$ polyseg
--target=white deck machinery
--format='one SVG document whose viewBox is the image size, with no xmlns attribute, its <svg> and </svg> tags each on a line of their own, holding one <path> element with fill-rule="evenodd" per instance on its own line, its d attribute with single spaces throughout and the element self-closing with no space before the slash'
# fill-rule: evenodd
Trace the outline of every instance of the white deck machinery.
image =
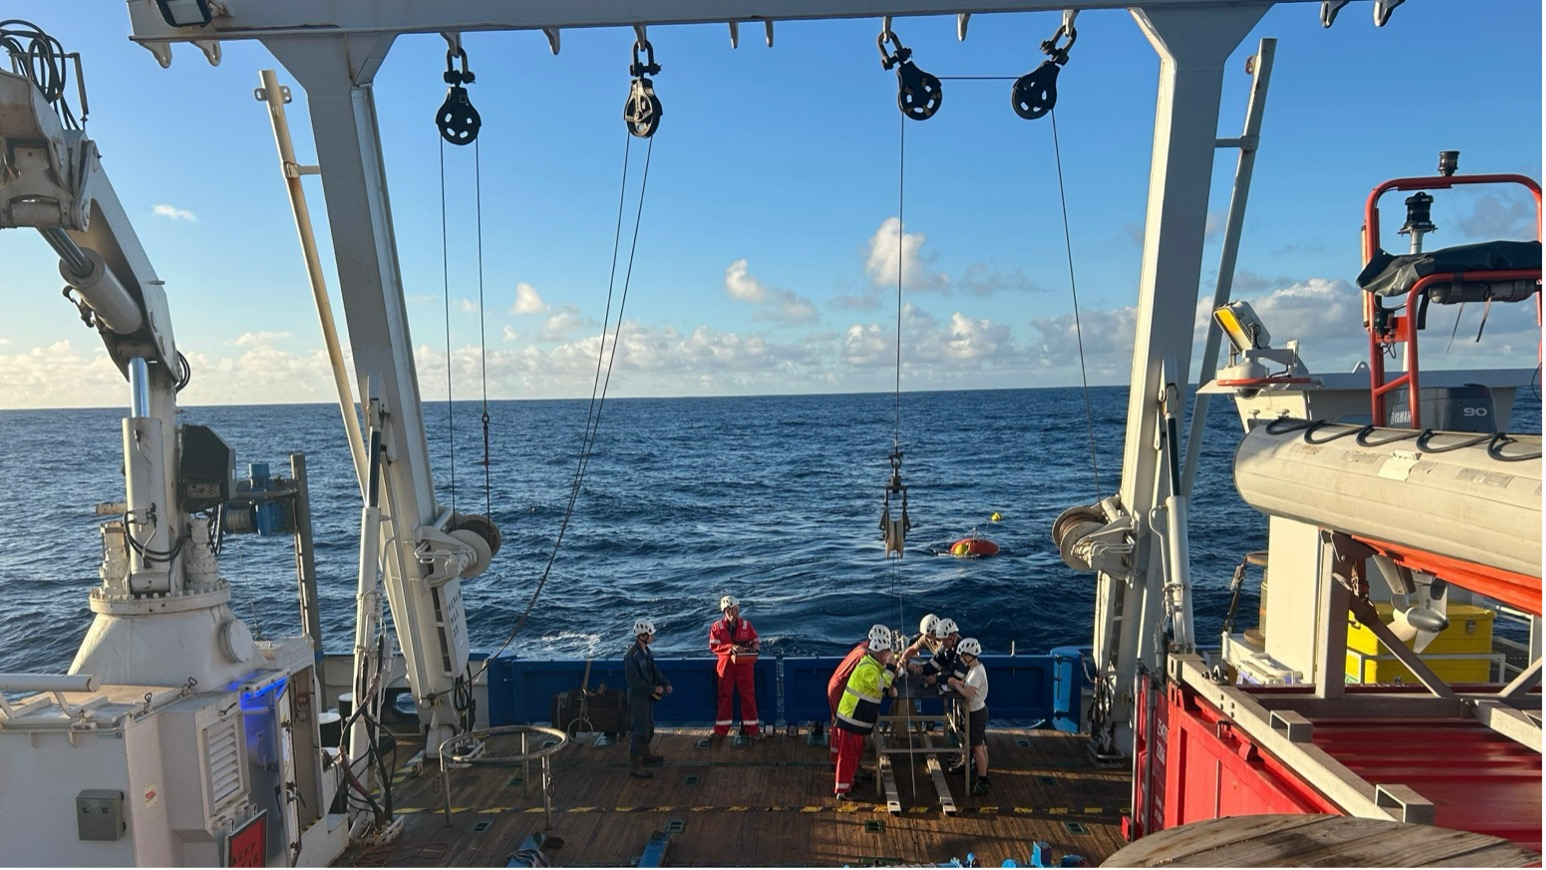
<svg viewBox="0 0 1546 870">
<path fill-rule="evenodd" d="M 174 340 L 166 295 L 99 161 L 97 147 L 71 115 L 60 75 L 69 58 L 46 34 L 12 32 L 25 48 L 0 74 L 0 229 L 35 228 L 58 254 L 67 292 L 129 382 L 129 415 L 122 421 L 124 501 L 96 507 L 99 515 L 116 517 L 101 526 L 101 584 L 89 593 L 94 619 L 66 675 L 0 673 L 0 863 L 25 866 L 326 865 L 348 846 L 352 824 L 347 814 L 330 812 L 347 779 L 365 777 L 370 751 L 344 756 L 318 736 L 322 702 L 311 636 L 259 641 L 229 607 L 230 589 L 218 572 L 223 508 L 233 496 L 234 454 L 209 428 L 179 422 L 176 395 L 192 375 Z M 455 516 L 434 502 L 406 331 L 371 326 L 357 334 L 388 337 L 354 342 L 363 382 L 370 382 L 369 442 L 353 437 L 365 495 L 361 556 L 360 698 L 379 700 L 384 687 L 373 664 L 389 657 L 380 628 L 379 564 L 430 746 L 468 726 L 453 703 L 466 678 L 468 653 L 458 579 L 487 567 L 498 533 L 482 518 Z M 358 704 L 353 747 L 369 746 L 371 704 Z M 393 320 L 401 325 L 401 295 L 392 284 Z M 354 833 L 382 817 L 367 811 Z"/>
</svg>

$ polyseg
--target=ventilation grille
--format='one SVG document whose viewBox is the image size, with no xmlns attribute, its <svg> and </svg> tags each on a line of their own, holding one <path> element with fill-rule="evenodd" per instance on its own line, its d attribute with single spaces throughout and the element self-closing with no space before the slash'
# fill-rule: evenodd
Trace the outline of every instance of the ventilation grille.
<svg viewBox="0 0 1546 870">
<path fill-rule="evenodd" d="M 212 817 L 233 800 L 241 796 L 244 790 L 243 783 L 239 719 L 233 716 L 222 720 L 204 731 L 206 772 L 209 800 L 209 812 Z"/>
</svg>

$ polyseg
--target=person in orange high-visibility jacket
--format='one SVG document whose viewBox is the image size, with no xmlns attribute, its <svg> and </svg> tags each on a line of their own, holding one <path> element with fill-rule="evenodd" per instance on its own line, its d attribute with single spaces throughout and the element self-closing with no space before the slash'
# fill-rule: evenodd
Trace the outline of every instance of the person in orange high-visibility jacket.
<svg viewBox="0 0 1546 870">
<path fill-rule="evenodd" d="M 718 705 L 713 734 L 716 739 L 726 736 L 733 722 L 733 698 L 739 692 L 743 734 L 750 737 L 761 737 L 761 729 L 755 696 L 753 672 L 761 642 L 751 622 L 740 617 L 739 601 L 733 596 L 724 595 L 719 604 L 724 617 L 712 625 L 709 634 L 709 647 L 718 659 L 716 669 L 718 676 Z"/>
<path fill-rule="evenodd" d="M 879 717 L 882 698 L 887 693 L 895 694 L 892 684 L 897 671 L 891 661 L 893 654 L 891 638 L 875 636 L 868 641 L 868 654 L 861 659 L 849 679 L 837 709 L 836 726 L 832 733 L 838 742 L 838 761 L 835 775 L 834 796 L 841 801 L 848 798 L 858 770 L 866 738 L 872 733 Z"/>
</svg>

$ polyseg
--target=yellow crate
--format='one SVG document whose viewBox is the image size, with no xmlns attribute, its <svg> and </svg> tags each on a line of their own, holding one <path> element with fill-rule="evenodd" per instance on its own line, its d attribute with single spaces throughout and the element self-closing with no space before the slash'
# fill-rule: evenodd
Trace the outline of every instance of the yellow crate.
<svg viewBox="0 0 1546 870">
<path fill-rule="evenodd" d="M 1402 683 L 1408 685 L 1416 685 L 1420 682 L 1411 671 L 1391 656 L 1363 656 L 1349 651 L 1346 662 L 1346 681 L 1350 683 L 1381 684 Z M 1431 658 L 1425 655 L 1423 661 L 1435 674 L 1447 683 L 1485 683 L 1491 680 L 1491 658 L 1487 656 L 1468 656 L 1453 658 Z"/>
<path fill-rule="evenodd" d="M 1470 654 L 1491 654 L 1494 611 L 1472 605 L 1455 604 L 1446 608 L 1450 624 L 1424 651 L 1425 655 Z M 1385 656 L 1388 652 L 1373 633 L 1355 619 L 1349 616 L 1348 651 L 1362 653 L 1368 656 Z M 1389 624 L 1394 606 L 1386 601 L 1374 605 L 1383 622 Z M 1357 674 L 1356 668 L 1350 667 L 1349 674 Z"/>
</svg>

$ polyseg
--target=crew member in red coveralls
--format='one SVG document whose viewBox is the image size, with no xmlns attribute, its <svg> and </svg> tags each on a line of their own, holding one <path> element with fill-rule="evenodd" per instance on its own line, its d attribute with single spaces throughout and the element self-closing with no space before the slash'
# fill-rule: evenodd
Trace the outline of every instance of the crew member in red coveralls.
<svg viewBox="0 0 1546 870">
<path fill-rule="evenodd" d="M 741 618 L 739 602 L 734 596 L 726 595 L 719 601 L 724 617 L 713 624 L 709 633 L 709 647 L 718 659 L 716 671 L 718 675 L 718 706 L 713 737 L 717 739 L 725 737 L 733 722 L 733 697 L 739 690 L 743 735 L 760 739 L 761 731 L 755 696 L 753 672 L 760 644 L 755 628 L 749 621 Z"/>
</svg>

